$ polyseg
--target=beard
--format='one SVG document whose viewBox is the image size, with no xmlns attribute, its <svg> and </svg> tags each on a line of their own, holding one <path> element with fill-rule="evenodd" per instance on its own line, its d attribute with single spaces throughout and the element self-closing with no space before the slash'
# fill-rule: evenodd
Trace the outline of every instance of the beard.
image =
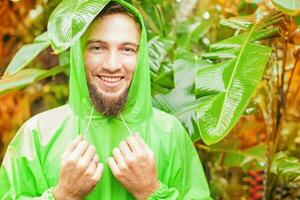
<svg viewBox="0 0 300 200">
<path fill-rule="evenodd" d="M 93 104 L 96 110 L 103 115 L 107 117 L 115 117 L 120 113 L 123 111 L 125 104 L 127 100 L 128 94 L 128 88 L 125 90 L 124 91 L 122 94 L 115 98 L 109 98 L 102 93 L 97 90 L 96 86 L 93 85 L 89 83 L 87 83 L 90 96 Z"/>
</svg>

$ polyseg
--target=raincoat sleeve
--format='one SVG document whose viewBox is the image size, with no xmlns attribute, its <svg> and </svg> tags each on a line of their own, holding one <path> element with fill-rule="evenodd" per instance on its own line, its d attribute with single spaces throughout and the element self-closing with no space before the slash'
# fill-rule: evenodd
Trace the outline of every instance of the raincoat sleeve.
<svg viewBox="0 0 300 200">
<path fill-rule="evenodd" d="M 189 136 L 184 128 L 178 120 L 172 134 L 174 135 L 172 143 L 172 152 L 170 156 L 171 160 L 168 167 L 169 172 L 167 178 L 162 178 L 162 180 L 159 180 L 160 184 L 159 189 L 147 200 L 161 200 L 159 199 L 172 200 L 178 199 L 181 200 L 211 200 L 209 189 L 205 175 L 197 152 Z"/>
<path fill-rule="evenodd" d="M 37 132 L 30 129 L 27 125 L 23 125 L 18 132 L 10 144 L 8 148 L 1 167 L 0 170 L 0 200 L 19 200 L 42 199 L 44 200 L 51 199 L 51 189 L 48 185 L 44 175 L 42 166 L 40 149 L 40 145 Z"/>
</svg>

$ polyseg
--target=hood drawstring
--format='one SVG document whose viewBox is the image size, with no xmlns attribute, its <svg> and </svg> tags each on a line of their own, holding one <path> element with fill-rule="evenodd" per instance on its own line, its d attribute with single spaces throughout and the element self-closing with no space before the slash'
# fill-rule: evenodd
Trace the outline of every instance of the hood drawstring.
<svg viewBox="0 0 300 200">
<path fill-rule="evenodd" d="M 87 126 L 84 132 L 85 133 L 82 133 L 83 136 L 86 135 L 89 129 L 92 116 L 94 111 L 94 107 L 92 107 L 89 118 Z M 121 119 L 126 128 L 130 134 L 130 135 L 134 135 L 134 134 L 128 126 L 124 119 L 122 114 L 120 114 Z"/>
<path fill-rule="evenodd" d="M 92 116 L 94 109 L 93 105 L 92 107 L 89 118 L 87 126 L 83 134 L 82 133 L 83 136 L 86 135 L 89 129 Z"/>
<path fill-rule="evenodd" d="M 134 135 L 130 128 L 128 126 L 126 122 L 124 121 L 123 116 L 124 115 L 120 114 L 121 118 L 122 121 L 125 126 L 130 134 L 130 135 Z"/>
</svg>

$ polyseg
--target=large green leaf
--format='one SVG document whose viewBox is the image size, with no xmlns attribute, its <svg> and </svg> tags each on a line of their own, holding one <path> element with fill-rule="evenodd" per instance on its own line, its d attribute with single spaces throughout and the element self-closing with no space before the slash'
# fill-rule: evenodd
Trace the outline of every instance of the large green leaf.
<svg viewBox="0 0 300 200">
<path fill-rule="evenodd" d="M 149 57 L 149 61 L 151 73 L 152 94 L 161 93 L 165 93 L 169 91 L 170 89 L 174 88 L 174 75 L 173 68 L 171 62 L 171 60 L 168 55 L 169 52 L 172 48 L 175 42 L 173 40 L 166 38 L 162 38 L 158 36 L 156 36 L 149 40 L 148 45 Z"/>
<path fill-rule="evenodd" d="M 230 51 L 230 52 L 235 51 L 235 52 L 238 51 L 245 42 L 246 37 L 247 39 L 247 43 L 255 42 L 255 41 L 264 39 L 279 35 L 278 34 L 278 30 L 277 29 L 269 28 L 270 29 L 265 29 L 252 32 L 250 33 L 252 34 L 248 34 L 248 32 L 237 35 L 213 44 L 210 47 L 210 53 L 212 52 L 219 53 L 223 53 L 223 50 L 227 52 Z M 248 39 L 247 37 L 248 35 L 249 37 Z"/>
<path fill-rule="evenodd" d="M 300 14 L 300 1 L 298 0 L 272 0 L 272 2 L 278 10 L 282 11 L 282 12 L 287 14 L 290 15 L 295 16 Z"/>
<path fill-rule="evenodd" d="M 1 77 L 0 82 L 0 94 L 3 94 L 12 90 L 22 88 L 37 81 L 45 78 L 51 76 L 53 76 L 59 73 L 66 71 L 68 67 L 68 65 L 63 65 L 65 66 L 60 66 L 49 69 L 51 70 L 37 69 L 31 69 L 33 68 L 24 69 L 15 74 L 8 76 Z"/>
<path fill-rule="evenodd" d="M 13 58 L 6 70 L 4 74 L 7 75 L 11 75 L 16 73 L 25 67 L 42 51 L 47 48 L 50 44 L 49 45 L 48 33 L 46 32 L 35 38 L 32 44 L 28 44 L 22 47 L 16 54 Z"/>
<path fill-rule="evenodd" d="M 173 62 L 174 72 L 175 88 L 166 94 L 158 94 L 153 97 L 153 102 L 154 106 L 177 117 L 183 124 L 188 131 L 191 136 L 193 141 L 199 140 L 200 138 L 199 130 L 197 120 L 197 108 L 201 107 L 201 105 L 205 104 L 205 99 L 208 99 L 210 97 L 205 97 L 200 99 L 196 99 L 194 93 L 194 84 L 195 70 L 197 63 L 197 56 L 181 49 L 176 52 L 176 59 L 174 63 Z"/>
<path fill-rule="evenodd" d="M 197 98 L 210 95 L 214 97 L 209 99 L 199 113 L 199 125 L 201 137 L 206 144 L 212 144 L 217 142 L 226 136 L 233 127 L 243 113 L 247 106 L 259 80 L 261 79 L 265 66 L 269 59 L 271 49 L 261 45 L 253 43 L 253 41 L 261 36 L 267 35 L 272 31 L 268 29 L 266 30 L 255 31 L 255 26 L 253 26 L 251 30 L 244 34 L 230 38 L 212 45 L 210 50 L 215 54 L 213 60 L 209 60 L 198 68 L 196 75 L 195 86 Z M 224 57 L 224 53 L 230 54 L 232 57 Z"/>
<path fill-rule="evenodd" d="M 71 0 L 63 0 L 52 13 L 49 19 L 48 25 L 48 29 L 50 40 L 50 42 L 55 53 L 59 53 L 69 48 L 73 42 L 80 38 L 83 33 L 85 32 L 92 20 L 96 17 L 109 1 L 110 0 L 79 0 L 75 1 Z"/>
</svg>

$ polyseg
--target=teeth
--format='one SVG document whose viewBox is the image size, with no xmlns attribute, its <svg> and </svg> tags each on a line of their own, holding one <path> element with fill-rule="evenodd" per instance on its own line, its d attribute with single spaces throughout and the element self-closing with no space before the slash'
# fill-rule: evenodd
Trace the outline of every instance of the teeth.
<svg viewBox="0 0 300 200">
<path fill-rule="evenodd" d="M 100 76 L 100 78 L 104 81 L 114 83 L 112 82 L 117 82 L 121 80 L 123 78 L 121 77 L 110 77 Z"/>
</svg>

